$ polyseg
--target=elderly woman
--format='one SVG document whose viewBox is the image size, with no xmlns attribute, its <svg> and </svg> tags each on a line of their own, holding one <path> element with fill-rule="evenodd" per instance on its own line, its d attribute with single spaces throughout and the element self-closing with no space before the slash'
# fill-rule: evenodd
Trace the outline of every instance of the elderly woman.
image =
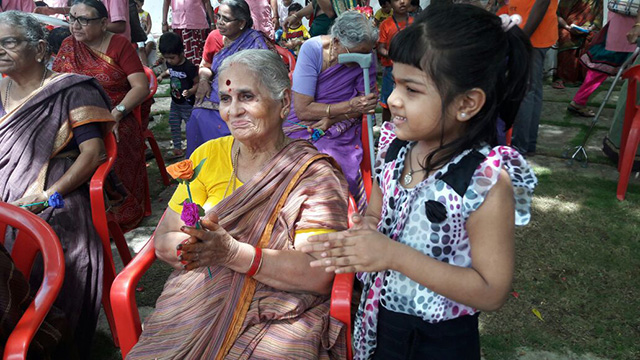
<svg viewBox="0 0 640 360">
<path fill-rule="evenodd" d="M 375 112 L 377 97 L 374 90 L 368 97 L 364 95 L 364 82 L 362 69 L 356 64 L 338 64 L 338 55 L 344 53 L 357 53 L 370 54 L 377 40 L 378 31 L 364 15 L 354 11 L 348 11 L 341 15 L 332 27 L 331 36 L 322 36 L 313 38 L 305 42 L 301 48 L 293 77 L 293 107 L 288 119 L 284 124 L 284 133 L 293 138 L 302 138 L 311 140 L 317 149 L 332 156 L 338 162 L 346 176 L 350 190 L 361 211 L 366 205 L 366 198 L 359 166 L 363 158 L 361 136 L 361 119 L 363 114 Z M 375 57 L 370 70 L 370 84 L 375 85 Z M 310 136 L 313 129 L 323 130 L 325 135 L 319 138 Z"/>
<path fill-rule="evenodd" d="M 208 211 L 200 229 L 185 226 L 181 219 L 182 203 L 188 195 L 184 185 L 179 186 L 169 204 L 169 208 L 156 230 L 155 243 L 157 256 L 177 269 L 169 278 L 152 314 L 146 322 L 139 342 L 129 354 L 128 359 L 162 359 L 265 358 L 312 359 L 345 358 L 344 326 L 329 316 L 329 295 L 333 276 L 310 268 L 309 263 L 320 254 L 306 255 L 298 250 L 310 235 L 335 231 L 347 227 L 346 182 L 330 157 L 319 153 L 309 142 L 287 138 L 282 131 L 281 125 L 289 110 L 290 94 L 287 70 L 278 55 L 268 50 L 246 50 L 230 56 L 219 68 L 220 110 L 233 135 L 206 142 L 190 156 L 194 164 L 204 161 L 203 169 L 190 187 L 194 201 Z"/>
<path fill-rule="evenodd" d="M 198 147 L 209 140 L 229 135 L 229 129 L 220 116 L 219 107 L 218 86 L 219 66 L 226 58 L 242 50 L 249 49 L 262 49 L 273 48 L 272 44 L 263 33 L 252 29 L 253 23 L 249 6 L 244 0 L 222 0 L 219 7 L 217 16 L 217 27 L 223 38 L 224 47 L 215 54 L 210 63 L 205 60 L 209 58 L 206 53 L 200 66 L 199 77 L 200 81 L 196 95 L 196 102 L 186 128 L 187 142 L 187 148 L 186 155 L 188 156 Z"/>
<path fill-rule="evenodd" d="M 112 114 L 116 120 L 115 134 L 118 139 L 118 156 L 114 166 L 115 173 L 128 194 L 111 208 L 117 221 L 124 230 L 135 228 L 143 217 L 147 177 L 144 153 L 145 146 L 141 126 L 131 112 L 136 107 L 142 103 L 149 94 L 148 81 L 136 52 L 127 39 L 122 36 L 107 31 L 109 19 L 105 6 L 99 0 L 75 0 L 68 16 L 70 30 L 72 35 L 63 41 L 53 66 L 54 71 L 82 74 L 96 78 L 111 100 Z"/>
<path fill-rule="evenodd" d="M 59 236 L 65 255 L 65 281 L 55 304 L 66 313 L 82 356 L 86 358 L 97 321 L 102 293 L 103 257 L 101 243 L 92 223 L 88 181 L 105 157 L 103 136 L 115 123 L 108 107 L 109 99 L 94 78 L 72 74 L 57 74 L 46 69 L 47 46 L 45 33 L 36 19 L 22 12 L 11 11 L 0 14 L 0 73 L 7 75 L 0 83 L 0 201 L 23 205 L 42 202 L 57 191 L 64 197 L 64 208 L 58 209 L 35 206 L 26 207 L 48 222 Z M 10 249 L 14 240 L 7 238 L 7 244 Z M 35 285 L 39 284 L 38 279 L 32 279 Z"/>
</svg>

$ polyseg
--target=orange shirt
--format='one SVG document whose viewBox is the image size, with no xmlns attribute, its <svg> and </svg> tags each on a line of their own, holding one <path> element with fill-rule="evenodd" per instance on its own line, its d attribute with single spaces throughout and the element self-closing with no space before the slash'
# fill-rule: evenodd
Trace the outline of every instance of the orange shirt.
<svg viewBox="0 0 640 360">
<path fill-rule="evenodd" d="M 413 23 L 413 17 L 407 15 L 408 21 L 402 22 L 396 22 L 395 18 L 392 16 L 383 21 L 380 25 L 379 32 L 379 38 L 378 43 L 384 45 L 386 49 L 389 49 L 390 43 L 393 37 L 401 30 L 405 28 L 409 25 Z M 381 57 L 381 66 L 388 67 L 393 65 L 392 61 L 386 57 Z"/>
<path fill-rule="evenodd" d="M 558 28 L 557 13 L 558 1 L 554 0 L 551 0 L 544 17 L 530 39 L 534 48 L 545 48 L 550 47 L 555 44 L 558 39 Z M 520 25 L 521 29 L 525 25 L 531 10 L 536 0 L 509 0 L 507 6 L 507 15 L 519 14 L 523 18 L 523 22 Z"/>
</svg>

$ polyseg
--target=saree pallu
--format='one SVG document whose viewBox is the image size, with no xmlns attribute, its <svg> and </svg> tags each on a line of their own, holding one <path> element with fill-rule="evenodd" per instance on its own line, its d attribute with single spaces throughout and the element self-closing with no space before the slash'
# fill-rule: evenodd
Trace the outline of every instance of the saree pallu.
<svg viewBox="0 0 640 360">
<path fill-rule="evenodd" d="M 312 142 L 315 147 L 321 152 L 332 156 L 340 166 L 347 179 L 350 193 L 354 196 L 358 209 L 361 213 L 365 210 L 367 202 L 364 186 L 360 169 L 360 164 L 363 159 L 361 118 L 354 118 L 338 122 L 325 131 L 325 135 L 314 141 L 307 129 L 300 125 L 313 126 L 318 120 L 301 121 L 298 118 L 292 101 L 289 118 L 283 124 L 283 131 L 291 138 L 305 139 Z M 332 104 L 347 101 L 356 96 L 363 93 L 363 74 L 362 69 L 356 66 L 347 66 L 339 64 L 325 70 L 319 74 L 316 89 L 314 102 Z"/>
<path fill-rule="evenodd" d="M 209 278 L 206 266 L 192 271 L 175 271 L 171 274 L 157 303 L 155 312 L 147 319 L 139 342 L 128 355 L 126 359 L 246 359 L 250 358 L 281 359 L 345 359 L 345 326 L 329 316 L 329 297 L 305 293 L 295 293 L 278 290 L 222 266 L 210 266 L 213 277 Z M 326 155 L 320 154 L 305 141 L 294 141 L 285 147 L 250 180 L 210 210 L 219 216 L 220 224 L 235 238 L 255 246 L 272 249 L 293 250 L 293 239 L 295 231 L 321 228 L 341 230 L 347 227 L 346 183 Z"/>
<path fill-rule="evenodd" d="M 144 216 L 144 202 L 147 196 L 147 188 L 144 184 L 148 183 L 145 158 L 145 145 L 141 125 L 130 111 L 120 122 L 118 126 L 119 137 L 117 158 L 113 168 L 116 175 L 128 193 L 123 200 L 112 205 L 110 210 L 114 215 L 121 228 L 126 231 L 136 227 Z M 127 79 L 127 74 L 120 68 L 116 62 L 105 54 L 95 51 L 81 42 L 77 41 L 71 36 L 64 40 L 53 66 L 54 71 L 80 74 L 93 77 L 98 81 L 111 100 L 111 105 L 119 104 L 131 88 Z"/>
<path fill-rule="evenodd" d="M 94 79 L 74 74 L 61 74 L 53 78 L 40 90 L 29 98 L 22 105 L 0 119 L 0 201 L 11 202 L 26 196 L 40 193 L 54 184 L 74 163 L 73 157 L 59 155 L 73 137 L 72 128 L 93 122 L 104 123 L 103 131 L 110 131 L 113 124 L 113 118 L 108 109 L 108 99 Z M 87 357 L 97 322 L 102 292 L 103 256 L 101 242 L 93 226 L 88 188 L 86 184 L 64 196 L 65 206 L 60 209 L 47 208 L 38 215 L 50 224 L 60 239 L 65 258 L 65 277 L 62 289 L 54 304 L 65 313 L 81 358 Z M 37 287 L 41 283 L 43 268 L 40 260 L 34 264 L 31 279 L 32 286 Z M 14 244 L 13 234 L 9 234 L 5 244 L 10 250 Z"/>
<path fill-rule="evenodd" d="M 582 35 L 574 35 L 565 29 L 559 28 L 557 76 L 561 79 L 568 82 L 578 82 L 584 80 L 586 73 L 586 69 L 580 65 L 580 57 L 585 54 L 595 36 L 594 32 Z M 588 27 L 594 25 L 598 28 L 602 28 L 602 2 L 595 0 L 561 0 L 558 6 L 558 15 L 565 19 L 568 24 L 575 24 L 584 27 Z"/>
<path fill-rule="evenodd" d="M 211 64 L 211 69 L 213 73 L 210 96 L 204 99 L 202 103 L 195 105 L 190 117 L 186 125 L 187 147 L 185 156 L 188 158 L 195 149 L 207 141 L 218 138 L 230 135 L 230 132 L 226 124 L 221 117 L 218 108 L 219 104 L 218 89 L 218 69 L 222 62 L 228 57 L 240 51 L 248 49 L 267 49 L 275 51 L 275 49 L 270 41 L 266 39 L 264 34 L 258 31 L 251 29 L 246 29 L 237 39 L 230 44 L 222 48 L 213 58 Z"/>
</svg>

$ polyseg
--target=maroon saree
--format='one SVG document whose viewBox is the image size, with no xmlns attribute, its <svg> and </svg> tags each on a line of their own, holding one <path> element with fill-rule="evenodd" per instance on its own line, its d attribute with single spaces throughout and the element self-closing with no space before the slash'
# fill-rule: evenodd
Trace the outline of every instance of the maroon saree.
<svg viewBox="0 0 640 360">
<path fill-rule="evenodd" d="M 128 193 L 124 199 L 110 207 L 123 231 L 136 228 L 144 216 L 144 202 L 147 195 L 147 188 L 144 184 L 148 183 L 144 151 L 145 147 L 141 126 L 131 112 L 119 122 L 118 155 L 114 167 L 115 174 L 125 187 Z M 109 97 L 112 105 L 119 104 L 131 88 L 127 79 L 127 74 L 115 60 L 104 54 L 94 50 L 70 36 L 63 41 L 53 66 L 55 71 L 69 73 L 75 73 L 90 76 L 97 79 Z"/>
</svg>

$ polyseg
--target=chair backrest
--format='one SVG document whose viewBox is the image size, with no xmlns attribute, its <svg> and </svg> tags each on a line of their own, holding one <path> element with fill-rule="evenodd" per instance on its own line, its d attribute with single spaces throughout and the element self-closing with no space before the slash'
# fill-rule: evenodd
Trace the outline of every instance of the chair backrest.
<svg viewBox="0 0 640 360">
<path fill-rule="evenodd" d="M 106 161 L 99 166 L 92 177 L 90 183 L 90 194 L 92 214 L 92 219 L 97 232 L 103 243 L 103 248 L 107 247 L 110 253 L 111 251 L 109 232 L 107 224 L 106 207 L 104 189 L 106 179 L 114 164 L 117 156 L 117 144 L 114 136 L 112 132 L 108 132 L 103 138 L 107 157 Z"/>
<path fill-rule="evenodd" d="M 26 359 L 28 348 L 34 336 L 53 304 L 62 286 L 65 270 L 64 257 L 61 245 L 57 236 L 53 230 L 44 220 L 28 211 L 0 201 L 0 242 L 5 243 L 4 235 L 8 225 L 18 231 L 11 255 L 18 269 L 28 278 L 37 253 L 41 253 L 44 265 L 44 274 L 43 281 L 33 300 L 19 321 L 9 337 L 5 346 L 3 359 Z"/>
<path fill-rule="evenodd" d="M 276 49 L 278 53 L 282 58 L 285 64 L 288 66 L 289 70 L 289 76 L 290 80 L 292 80 L 292 76 L 296 65 L 296 60 L 294 55 L 288 50 L 280 46 L 276 45 Z"/>
<path fill-rule="evenodd" d="M 149 88 L 150 92 L 146 100 L 150 99 L 151 98 L 156 94 L 158 87 L 158 81 L 156 76 L 152 69 L 146 66 L 144 66 L 144 71 L 146 76 L 147 76 L 149 83 Z"/>
</svg>

